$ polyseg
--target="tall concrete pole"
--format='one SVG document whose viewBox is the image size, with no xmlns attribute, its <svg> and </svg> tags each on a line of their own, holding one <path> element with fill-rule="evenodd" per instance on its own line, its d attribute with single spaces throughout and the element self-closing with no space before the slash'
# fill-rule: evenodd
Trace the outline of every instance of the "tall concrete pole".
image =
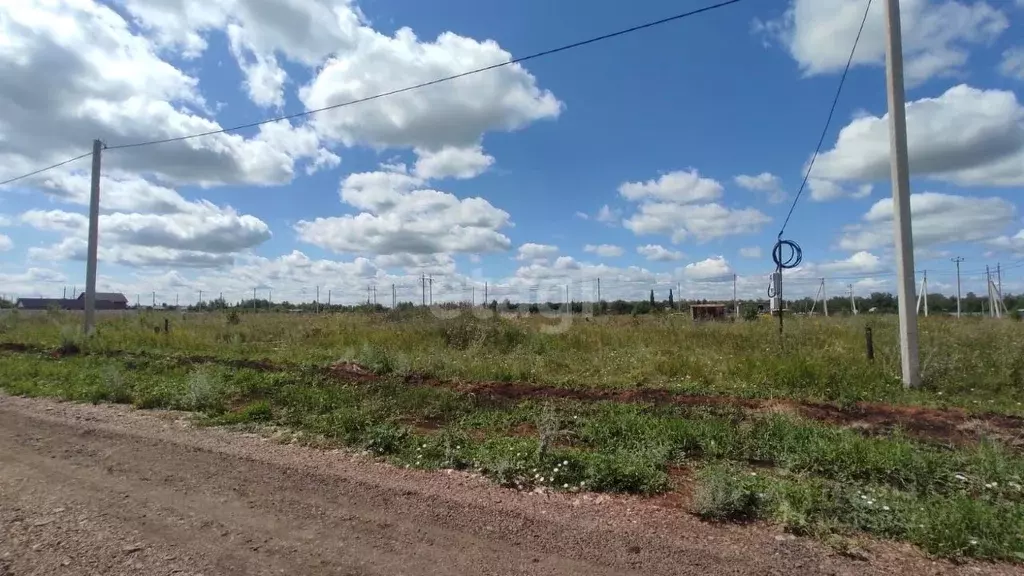
<svg viewBox="0 0 1024 576">
<path fill-rule="evenodd" d="M 928 296 L 927 272 L 925 269 L 923 280 L 923 288 L 924 310 L 924 316 L 929 317 Z"/>
<path fill-rule="evenodd" d="M 93 333 L 95 318 L 95 303 L 97 270 L 98 230 L 100 191 L 101 155 L 103 145 L 101 141 L 96 138 L 93 145 L 89 218 L 88 231 L 87 262 L 84 325 L 84 331 L 87 335 Z"/>
<path fill-rule="evenodd" d="M 821 282 L 821 292 L 822 294 L 823 308 L 824 315 L 827 319 L 828 315 L 828 309 L 827 305 L 828 301 L 826 291 L 826 287 L 825 285 L 826 279 L 822 277 Z"/>
<path fill-rule="evenodd" d="M 739 318 L 739 308 L 737 296 L 737 281 L 738 275 L 734 273 L 733 278 L 733 296 L 734 318 Z"/>
<path fill-rule="evenodd" d="M 915 388 L 921 385 L 919 355 L 917 315 L 910 307 L 915 288 L 910 192 L 910 174 L 909 170 L 901 29 L 899 0 L 885 0 L 887 40 L 886 61 L 890 141 L 890 146 L 895 246 L 897 261 L 900 347 L 901 357 L 902 379 L 905 388 Z"/>
<path fill-rule="evenodd" d="M 957 318 L 961 318 L 961 290 L 960 267 L 960 263 L 964 261 L 964 258 L 960 257 L 950 259 L 956 264 L 957 274 Z"/>
</svg>

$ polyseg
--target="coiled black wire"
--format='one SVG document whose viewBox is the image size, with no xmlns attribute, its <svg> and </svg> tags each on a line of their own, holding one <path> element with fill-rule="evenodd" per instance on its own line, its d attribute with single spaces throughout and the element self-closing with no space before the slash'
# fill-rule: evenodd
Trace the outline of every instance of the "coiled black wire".
<svg viewBox="0 0 1024 576">
<path fill-rule="evenodd" d="M 778 269 L 791 269 L 799 266 L 802 262 L 803 257 L 802 248 L 795 242 L 790 240 L 786 240 L 779 238 L 772 251 L 772 258 Z M 783 258 L 784 248 L 789 248 L 788 257 Z"/>
<path fill-rule="evenodd" d="M 795 242 L 791 240 L 784 240 L 780 238 L 775 245 L 772 252 L 772 257 L 773 261 L 776 265 L 776 272 L 780 273 L 785 269 L 791 269 L 799 266 L 802 262 L 803 257 L 802 248 Z M 772 298 L 776 295 L 774 291 L 774 283 L 770 282 L 768 288 L 768 297 Z M 785 251 L 788 247 L 788 253 Z"/>
</svg>

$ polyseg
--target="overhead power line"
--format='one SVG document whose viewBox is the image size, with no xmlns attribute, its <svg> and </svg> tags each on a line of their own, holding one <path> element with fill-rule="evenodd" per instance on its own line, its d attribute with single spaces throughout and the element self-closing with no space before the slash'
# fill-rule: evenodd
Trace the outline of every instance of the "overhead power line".
<svg viewBox="0 0 1024 576">
<path fill-rule="evenodd" d="M 846 80 L 852 65 L 854 57 L 866 23 L 871 6 L 873 0 L 868 0 L 862 19 L 845 67 L 841 77 L 828 115 L 814 152 L 811 158 L 801 184 L 777 237 L 781 238 L 799 200 L 807 185 L 816 160 L 819 155 L 833 118 Z"/>
<path fill-rule="evenodd" d="M 266 124 L 303 117 L 322 112 L 367 102 L 451 81 L 472 75 L 532 60 L 592 44 L 687 18 L 738 3 L 743 0 L 726 0 L 711 5 L 591 38 L 538 52 L 521 57 L 437 79 L 349 101 L 311 110 L 269 118 L 246 124 L 182 136 L 104 147 L 108 150 L 126 149 L 186 140 L 256 127 Z M 39 174 L 89 156 L 91 152 L 47 167 L 0 182 L 0 186 Z"/>
<path fill-rule="evenodd" d="M 242 125 L 183 136 L 107 147 L 111 150 L 139 147 L 185 140 L 261 126 L 270 123 L 303 117 L 327 111 L 363 103 L 452 81 L 461 78 L 555 54 L 676 21 L 737 3 L 742 0 L 727 0 L 722 2 L 599 36 L 550 49 L 491 65 L 366 97 L 331 105 L 316 109 L 266 119 Z"/>
<path fill-rule="evenodd" d="M 84 158 L 91 156 L 93 152 L 89 152 L 40 169 L 0 182 L 0 187 L 32 176 L 34 176 L 48 171 L 71 163 Z"/>
</svg>

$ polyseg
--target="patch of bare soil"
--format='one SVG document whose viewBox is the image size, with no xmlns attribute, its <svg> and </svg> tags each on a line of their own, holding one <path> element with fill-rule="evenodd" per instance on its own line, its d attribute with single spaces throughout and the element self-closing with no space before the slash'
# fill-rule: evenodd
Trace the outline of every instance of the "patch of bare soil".
<svg viewBox="0 0 1024 576">
<path fill-rule="evenodd" d="M 911 436 L 935 442 L 963 445 L 976 442 L 983 437 L 999 438 L 1016 447 L 1024 447 L 1024 419 L 1012 416 L 995 414 L 971 414 L 964 410 L 953 408 L 931 408 L 918 406 L 863 402 L 847 407 L 829 404 L 785 399 L 755 399 L 724 395 L 689 395 L 658 388 L 640 388 L 625 390 L 559 387 L 520 382 L 475 382 L 445 381 L 415 375 L 405 378 L 408 384 L 450 388 L 489 401 L 518 401 L 528 399 L 555 399 L 581 401 L 599 401 L 684 406 L 732 406 L 760 412 L 787 412 L 815 420 L 878 434 L 900 429 Z"/>
<path fill-rule="evenodd" d="M 908 546 L 869 541 L 857 560 L 840 555 L 817 542 L 789 536 L 769 527 L 707 524 L 666 503 L 639 498 L 508 490 L 470 473 L 401 470 L 359 455 L 279 444 L 257 435 L 190 426 L 186 415 L 0 396 L 0 573 L 21 574 L 388 575 L 519 575 L 548 574 L 629 575 L 788 574 L 815 575 L 1022 574 L 1020 567 L 978 563 L 957 566 L 927 558 Z"/>
<path fill-rule="evenodd" d="M 786 399 L 755 399 L 724 395 L 689 395 L 662 388 L 639 388 L 624 390 L 589 388 L 569 388 L 523 382 L 446 381 L 414 374 L 406 377 L 405 382 L 411 385 L 441 387 L 471 394 L 486 402 L 504 403 L 528 399 L 557 399 L 581 401 L 607 401 L 658 405 L 738 407 L 756 412 L 786 412 L 819 421 L 860 430 L 869 434 L 883 434 L 899 428 L 910 436 L 929 441 L 958 445 L 975 443 L 983 438 L 995 438 L 1024 451 L 1024 418 L 997 414 L 973 414 L 959 408 L 939 408 L 866 402 L 846 406 Z M 291 370 L 295 365 L 268 360 L 236 359 L 197 355 L 169 357 L 182 363 L 197 364 L 215 363 L 235 368 L 245 368 L 263 371 Z M 326 367 L 324 371 L 329 376 L 345 382 L 368 383 L 381 379 L 372 370 L 355 362 L 343 361 Z M 54 353 L 50 350 L 19 343 L 0 343 L 0 351 L 19 353 Z M 102 355 L 124 358 L 146 358 L 159 356 L 140 352 L 104 351 Z"/>
</svg>

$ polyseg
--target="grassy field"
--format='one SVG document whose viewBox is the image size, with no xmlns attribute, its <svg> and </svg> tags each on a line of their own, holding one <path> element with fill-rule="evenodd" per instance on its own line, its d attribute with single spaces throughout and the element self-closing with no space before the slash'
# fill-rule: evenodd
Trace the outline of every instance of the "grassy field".
<svg viewBox="0 0 1024 576">
<path fill-rule="evenodd" d="M 1024 325 L 1007 320 L 932 318 L 921 321 L 925 388 L 906 392 L 899 384 L 895 318 L 869 315 L 842 319 L 791 318 L 782 342 L 772 321 L 694 325 L 682 316 L 577 318 L 562 334 L 545 333 L 543 318 L 477 319 L 468 314 L 442 321 L 421 310 L 400 315 L 152 314 L 104 319 L 93 339 L 82 339 L 71 315 L 6 316 L 0 320 L 2 387 L 9 393 L 198 411 L 205 422 L 271 430 L 283 440 L 357 447 L 405 466 L 475 469 L 510 487 L 675 495 L 678 506 L 714 521 L 771 520 L 796 533 L 821 537 L 842 550 L 863 534 L 912 542 L 939 556 L 1024 561 L 1024 423 Z M 874 329 L 876 358 L 865 357 L 864 326 Z"/>
</svg>

